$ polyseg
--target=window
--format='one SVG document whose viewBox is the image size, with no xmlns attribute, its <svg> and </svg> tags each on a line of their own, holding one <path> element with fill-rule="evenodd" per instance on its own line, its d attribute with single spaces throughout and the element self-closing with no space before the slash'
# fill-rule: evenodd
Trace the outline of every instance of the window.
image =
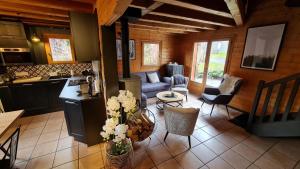
<svg viewBox="0 0 300 169">
<path fill-rule="evenodd" d="M 142 49 L 143 57 L 142 64 L 145 66 L 156 66 L 160 64 L 160 43 L 158 42 L 143 42 L 142 45 Z"/>
<path fill-rule="evenodd" d="M 194 48 L 193 64 L 192 71 L 192 75 L 191 79 L 196 82 L 201 83 L 205 82 L 205 84 L 209 86 L 217 87 L 219 86 L 225 70 L 226 65 L 227 57 L 230 41 L 228 40 L 215 40 L 217 41 L 207 42 L 199 42 L 195 43 Z M 209 51 L 209 55 L 207 55 L 208 53 Z"/>
<path fill-rule="evenodd" d="M 206 54 L 208 42 L 197 42 L 199 43 L 195 43 L 194 49 L 195 55 L 196 53 L 195 60 L 193 75 L 192 80 L 196 81 L 194 82 L 202 83 L 203 81 L 204 69 Z"/>
<path fill-rule="evenodd" d="M 45 43 L 45 47 L 47 54 L 48 63 L 52 64 L 53 63 L 74 63 L 75 61 L 73 53 L 74 53 L 73 50 L 71 42 L 71 39 L 69 35 L 53 35 L 55 34 L 49 35 L 50 34 L 46 35 L 47 39 L 47 40 Z"/>
</svg>

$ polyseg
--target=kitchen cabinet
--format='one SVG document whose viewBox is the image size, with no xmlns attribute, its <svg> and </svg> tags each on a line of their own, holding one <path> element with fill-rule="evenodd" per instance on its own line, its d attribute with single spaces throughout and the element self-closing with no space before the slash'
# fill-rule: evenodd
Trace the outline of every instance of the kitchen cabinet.
<svg viewBox="0 0 300 169">
<path fill-rule="evenodd" d="M 89 62 L 93 60 L 99 60 L 100 58 L 99 43 L 98 24 L 97 19 L 97 15 L 95 14 L 91 14 L 74 12 L 70 12 L 70 21 L 71 33 L 75 51 L 76 60 L 79 62 Z"/>
<path fill-rule="evenodd" d="M 12 96 L 13 108 L 14 110 L 23 109 L 25 110 L 24 116 L 38 114 L 61 110 L 63 109 L 63 105 L 61 100 L 59 99 L 59 95 L 62 90 L 64 85 L 66 81 L 66 79 L 61 79 L 59 80 L 53 80 L 37 82 L 30 83 L 12 84 L 9 87 Z"/>
<path fill-rule="evenodd" d="M 85 139 L 83 115 L 82 112 L 81 103 L 77 101 L 65 100 L 64 103 L 64 108 L 66 123 L 67 121 L 68 131 L 69 135 L 74 136 L 77 140 L 82 141 L 86 140 Z"/>
</svg>

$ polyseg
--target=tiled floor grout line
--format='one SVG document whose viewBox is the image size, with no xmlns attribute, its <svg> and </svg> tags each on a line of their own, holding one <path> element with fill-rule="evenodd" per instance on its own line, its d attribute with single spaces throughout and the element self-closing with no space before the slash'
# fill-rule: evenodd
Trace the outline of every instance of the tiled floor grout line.
<svg viewBox="0 0 300 169">
<path fill-rule="evenodd" d="M 25 168 L 26 169 L 29 163 L 33 158 L 31 158 L 32 155 L 34 151 L 41 136 L 43 131 L 45 128 L 47 123 L 49 119 L 49 116 L 46 123 L 46 124 L 45 124 L 41 133 L 38 137 L 37 141 L 34 146 L 33 150 L 30 155 L 29 160 L 28 160 L 26 165 Z M 34 121 L 32 120 L 31 120 L 30 124 Z M 26 129 L 27 131 L 27 128 Z"/>
<path fill-rule="evenodd" d="M 56 157 L 57 149 L 58 151 L 58 146 L 60 138 L 62 131 L 62 129 L 64 121 L 63 120 L 60 128 L 60 130 L 58 140 L 55 152 L 54 157 L 52 164 L 52 167 L 50 168 L 53 168 L 54 162 Z M 49 121 L 47 121 L 46 126 L 48 122 Z M 78 156 L 78 158 L 79 158 L 79 157 Z"/>
</svg>

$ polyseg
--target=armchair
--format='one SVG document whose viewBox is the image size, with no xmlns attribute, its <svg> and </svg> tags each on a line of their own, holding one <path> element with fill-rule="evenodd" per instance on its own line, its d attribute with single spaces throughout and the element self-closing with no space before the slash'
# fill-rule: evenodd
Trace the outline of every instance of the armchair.
<svg viewBox="0 0 300 169">
<path fill-rule="evenodd" d="M 210 116 L 211 116 L 215 105 L 225 105 L 228 116 L 230 118 L 229 112 L 228 109 L 228 105 L 234 96 L 238 91 L 240 88 L 242 83 L 242 79 L 237 77 L 226 75 L 228 74 L 225 74 L 223 80 L 222 78 L 221 84 L 218 88 L 206 87 L 203 93 L 199 99 L 200 100 L 203 102 L 201 106 L 202 107 L 204 103 L 212 105 L 212 110 L 211 108 Z"/>
<path fill-rule="evenodd" d="M 172 86 L 171 84 L 172 88 L 171 86 L 172 91 L 180 93 L 186 96 L 186 100 L 188 100 L 187 96 L 188 94 L 188 90 L 187 86 L 188 88 L 189 78 L 187 77 L 182 76 L 184 75 L 176 74 L 178 75 L 173 75 L 171 78 L 171 82 Z"/>
<path fill-rule="evenodd" d="M 175 134 L 183 136 L 188 136 L 189 146 L 190 149 L 191 147 L 190 136 L 191 136 L 194 130 L 196 122 L 198 117 L 199 111 L 199 109 L 191 108 L 179 108 L 169 107 L 165 107 L 164 110 L 164 114 L 165 124 L 167 132 L 164 138 L 164 142 L 165 141 L 169 133 Z"/>
</svg>

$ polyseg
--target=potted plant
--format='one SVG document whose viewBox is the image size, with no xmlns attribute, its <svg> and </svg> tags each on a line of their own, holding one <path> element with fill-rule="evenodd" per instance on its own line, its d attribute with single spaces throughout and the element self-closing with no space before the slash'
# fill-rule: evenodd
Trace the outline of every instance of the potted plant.
<svg viewBox="0 0 300 169">
<path fill-rule="evenodd" d="M 103 127 L 103 131 L 100 133 L 104 140 L 108 142 L 106 152 L 107 158 L 112 166 L 118 168 L 124 168 L 128 164 L 129 158 L 129 154 L 131 150 L 131 141 L 127 138 L 128 127 L 125 123 L 129 117 L 133 115 L 137 108 L 136 100 L 132 93 L 124 90 L 120 90 L 118 97 L 114 96 L 108 99 L 107 104 L 107 115 L 108 117 Z"/>
</svg>

